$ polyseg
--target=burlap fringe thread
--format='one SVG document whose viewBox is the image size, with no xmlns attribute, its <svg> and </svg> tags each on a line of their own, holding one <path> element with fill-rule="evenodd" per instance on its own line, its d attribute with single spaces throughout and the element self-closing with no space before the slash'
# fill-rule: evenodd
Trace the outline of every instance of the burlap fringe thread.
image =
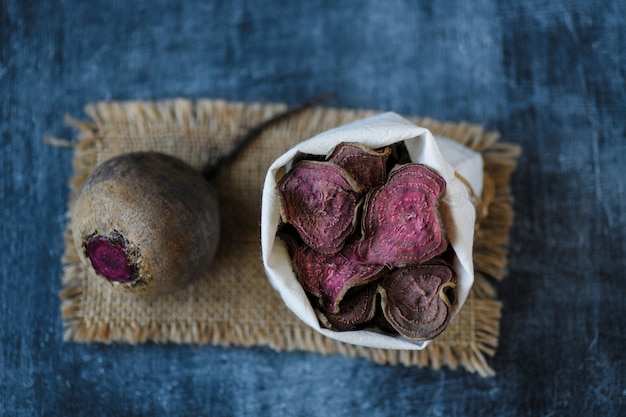
<svg viewBox="0 0 626 417">
<path fill-rule="evenodd" d="M 497 300 L 493 283 L 506 276 L 509 232 L 513 220 L 512 199 L 509 180 L 521 151 L 517 145 L 500 143 L 498 133 L 485 131 L 481 126 L 464 123 L 446 123 L 427 118 L 409 118 L 416 124 L 427 128 L 435 134 L 451 138 L 483 155 L 485 178 L 483 195 L 476 198 L 477 220 L 474 253 L 476 280 L 464 310 L 471 308 L 471 314 L 465 315 L 474 331 L 469 340 L 455 340 L 443 335 L 422 351 L 399 351 L 367 348 L 345 344 L 326 337 L 306 327 L 287 323 L 264 327 L 250 323 L 236 322 L 234 317 L 227 322 L 200 320 L 173 320 L 167 323 L 152 321 L 147 326 L 132 322 L 113 328 L 105 318 L 89 317 L 83 301 L 86 289 L 85 275 L 74 249 L 69 226 L 64 234 L 66 249 L 63 259 L 64 270 L 60 295 L 66 340 L 80 342 L 115 342 L 140 343 L 145 341 L 208 344 L 220 346 L 267 346 L 280 351 L 304 350 L 324 354 L 336 354 L 367 358 L 379 364 L 415 366 L 436 369 L 446 366 L 454 369 L 459 366 L 483 376 L 493 375 L 494 371 L 486 360 L 495 354 L 498 342 L 501 302 Z M 205 142 L 189 153 L 196 159 L 186 161 L 198 168 L 227 150 L 232 141 L 249 127 L 286 108 L 282 104 L 237 103 L 220 100 L 191 100 L 180 99 L 155 102 L 98 103 L 85 108 L 92 121 L 69 120 L 80 133 L 75 148 L 74 175 L 70 182 L 71 190 L 70 207 L 76 191 L 96 165 L 111 156 L 103 152 L 103 142 L 121 139 L 112 133 L 121 128 L 128 134 L 160 140 L 163 135 L 157 131 L 167 130 L 171 136 L 182 135 L 204 137 Z M 332 127 L 372 115 L 378 112 L 323 108 L 314 108 L 271 129 L 256 142 L 266 143 L 265 136 L 296 135 L 301 140 Z M 180 146 L 191 146 L 180 141 L 164 140 L 159 143 L 159 151 L 177 154 Z"/>
</svg>

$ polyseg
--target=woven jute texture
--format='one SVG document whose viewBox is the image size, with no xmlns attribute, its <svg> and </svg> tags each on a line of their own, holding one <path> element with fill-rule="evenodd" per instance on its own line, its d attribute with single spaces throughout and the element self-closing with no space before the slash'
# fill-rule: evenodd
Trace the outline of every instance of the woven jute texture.
<svg viewBox="0 0 626 417">
<path fill-rule="evenodd" d="M 139 298 L 114 292 L 98 281 L 88 279 L 74 248 L 69 223 L 64 235 L 66 247 L 60 299 L 66 340 L 75 342 L 126 343 L 158 342 L 208 344 L 220 346 L 267 346 L 280 351 L 297 350 L 368 358 L 378 363 L 438 368 L 462 368 L 486 376 L 495 373 L 487 362 L 497 349 L 501 303 L 496 296 L 494 284 L 505 276 L 509 231 L 513 218 L 509 179 L 521 149 L 515 145 L 500 143 L 498 133 L 485 131 L 481 126 L 462 123 L 447 123 L 425 118 L 407 117 L 416 124 L 428 128 L 435 134 L 451 138 L 483 154 L 485 163 L 484 194 L 477 199 L 477 222 L 475 240 L 475 284 L 462 310 L 438 339 L 422 351 L 395 351 L 351 346 L 325 337 L 306 326 L 285 307 L 280 297 L 266 279 L 260 255 L 260 209 L 263 179 L 270 164 L 291 146 L 324 131 L 378 112 L 315 107 L 268 129 L 240 154 L 214 181 L 220 201 L 222 236 L 217 256 L 206 275 L 174 294 L 152 298 Z M 246 130 L 286 108 L 284 104 L 231 102 L 220 100 L 198 100 L 175 99 L 155 102 L 102 102 L 86 106 L 87 121 L 69 120 L 79 130 L 73 161 L 74 174 L 71 180 L 70 210 L 77 190 L 92 170 L 100 163 L 119 153 L 152 150 L 174 155 L 199 169 L 226 153 Z"/>
</svg>

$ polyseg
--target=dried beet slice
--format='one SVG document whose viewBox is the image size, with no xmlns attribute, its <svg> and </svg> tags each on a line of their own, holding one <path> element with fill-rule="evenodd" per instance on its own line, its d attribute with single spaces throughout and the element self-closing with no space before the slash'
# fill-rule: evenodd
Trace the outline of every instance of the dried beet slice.
<svg viewBox="0 0 626 417">
<path fill-rule="evenodd" d="M 345 240 L 355 229 L 357 211 L 359 204 L 361 188 L 347 172 L 333 163 L 314 161 L 301 161 L 295 165 L 279 182 L 277 187 L 281 197 L 280 202 L 281 216 L 284 222 L 292 224 L 307 245 L 324 254 L 335 254 L 344 246 Z"/>
<path fill-rule="evenodd" d="M 395 270 L 383 278 L 379 284 L 378 290 L 381 295 L 381 307 L 385 317 L 389 323 L 400 335 L 413 340 L 420 341 L 432 339 L 441 333 L 447 325 L 450 317 L 449 311 L 454 297 L 450 292 L 456 285 L 456 275 L 450 265 L 440 259 L 436 259 L 421 265 L 405 267 Z"/>
<path fill-rule="evenodd" d="M 345 245 L 339 253 L 331 255 L 322 254 L 305 245 L 300 246 L 293 260 L 295 273 L 306 292 L 318 298 L 320 307 L 329 313 L 339 313 L 339 305 L 347 291 L 351 288 L 372 282 L 379 278 L 387 269 L 382 265 L 361 264 L 356 258 L 354 252 L 355 244 L 352 242 Z"/>
<path fill-rule="evenodd" d="M 377 289 L 376 284 L 368 284 L 348 292 L 339 305 L 339 313 L 331 313 L 320 310 L 316 311 L 321 324 L 326 328 L 337 331 L 345 331 L 358 329 L 373 319 L 376 312 L 376 299 Z"/>
<path fill-rule="evenodd" d="M 445 180 L 434 171 L 421 164 L 410 163 L 396 167 L 390 173 L 386 184 L 370 192 L 366 198 L 362 223 L 362 238 L 357 247 L 357 256 L 366 263 L 384 264 L 393 267 L 419 264 L 431 259 L 445 251 L 448 243 L 440 222 L 437 206 L 445 191 Z"/>
<path fill-rule="evenodd" d="M 284 243 L 290 258 L 293 259 L 298 249 L 302 244 L 302 242 L 299 238 L 298 233 L 292 225 L 285 223 L 279 225 L 276 235 L 276 237 Z"/>
<path fill-rule="evenodd" d="M 342 142 L 335 147 L 329 155 L 328 159 L 345 169 L 354 179 L 366 189 L 377 187 L 385 183 L 387 178 L 387 161 L 391 153 L 391 148 L 388 147 L 381 150 L 374 150 L 362 144 L 353 142 Z"/>
</svg>

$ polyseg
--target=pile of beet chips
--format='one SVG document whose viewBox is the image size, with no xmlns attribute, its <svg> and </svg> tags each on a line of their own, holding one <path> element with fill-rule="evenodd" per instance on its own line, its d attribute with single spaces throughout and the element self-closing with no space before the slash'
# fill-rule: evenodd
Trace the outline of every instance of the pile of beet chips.
<svg viewBox="0 0 626 417">
<path fill-rule="evenodd" d="M 344 142 L 337 145 L 325 158 L 314 155 L 301 155 L 292 167 L 278 183 L 282 224 L 277 235 L 287 243 L 296 276 L 309 297 L 321 324 L 330 330 L 342 331 L 372 328 L 418 341 L 429 340 L 440 334 L 448 324 L 451 306 L 455 301 L 456 274 L 450 263 L 454 255 L 445 234 L 439 212 L 439 202 L 445 193 L 446 183 L 438 173 L 424 165 L 410 162 L 403 143 L 379 149 L 371 149 L 357 142 Z"/>
</svg>

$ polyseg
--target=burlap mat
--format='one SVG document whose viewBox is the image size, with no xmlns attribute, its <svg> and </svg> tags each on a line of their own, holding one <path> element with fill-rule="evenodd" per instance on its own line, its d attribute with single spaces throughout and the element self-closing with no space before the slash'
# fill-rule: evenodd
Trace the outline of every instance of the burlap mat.
<svg viewBox="0 0 626 417">
<path fill-rule="evenodd" d="M 311 109 L 268 130 L 241 154 L 215 181 L 219 196 L 223 229 L 219 252 L 207 277 L 174 294 L 152 299 L 140 299 L 112 292 L 100 283 L 87 279 L 73 246 L 69 226 L 65 233 L 64 269 L 60 294 L 66 341 L 82 342 L 116 342 L 139 343 L 148 341 L 205 344 L 224 346 L 268 346 L 280 351 L 302 350 L 321 353 L 365 357 L 379 363 L 438 368 L 445 365 L 451 368 L 461 367 L 484 376 L 495 373 L 486 361 L 497 348 L 501 303 L 496 299 L 493 283 L 505 276 L 508 238 L 512 217 L 509 177 L 514 169 L 520 150 L 516 145 L 498 143 L 498 135 L 475 125 L 439 122 L 431 119 L 409 118 L 417 124 L 430 129 L 433 133 L 449 137 L 483 154 L 485 162 L 485 190 L 479 210 L 475 247 L 476 283 L 463 309 L 441 337 L 422 351 L 397 351 L 355 347 L 322 336 L 299 321 L 285 306 L 266 278 L 260 256 L 260 206 L 263 180 L 267 169 L 274 159 L 296 143 L 323 131 L 377 113 L 320 107 Z M 286 108 L 281 104 L 250 104 L 213 100 L 192 101 L 180 99 L 157 102 L 126 102 L 100 103 L 85 107 L 91 121 L 71 121 L 79 131 L 73 163 L 75 173 L 71 181 L 70 208 L 77 189 L 96 165 L 117 154 L 130 151 L 151 150 L 172 154 L 199 168 L 227 151 L 235 139 L 253 125 Z"/>
</svg>

